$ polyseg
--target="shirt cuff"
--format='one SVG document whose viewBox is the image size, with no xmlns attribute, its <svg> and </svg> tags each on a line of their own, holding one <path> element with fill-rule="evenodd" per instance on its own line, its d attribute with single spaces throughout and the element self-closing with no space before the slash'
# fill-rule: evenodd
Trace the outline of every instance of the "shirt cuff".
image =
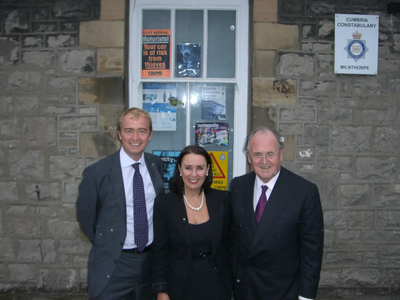
<svg viewBox="0 0 400 300">
<path fill-rule="evenodd" d="M 300 296 L 298 296 L 298 299 L 301 300 L 315 300 L 313 299 L 307 298 Z"/>
</svg>

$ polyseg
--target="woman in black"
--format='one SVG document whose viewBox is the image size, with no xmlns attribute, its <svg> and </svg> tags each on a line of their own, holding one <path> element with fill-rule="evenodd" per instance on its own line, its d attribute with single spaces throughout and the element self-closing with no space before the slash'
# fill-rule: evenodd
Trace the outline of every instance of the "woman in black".
<svg viewBox="0 0 400 300">
<path fill-rule="evenodd" d="M 153 258 L 153 292 L 157 294 L 157 300 L 231 300 L 231 275 L 228 252 L 229 247 L 230 193 L 226 191 L 221 191 L 210 188 L 212 181 L 211 159 L 206 150 L 198 146 L 186 146 L 178 158 L 170 193 L 156 198 L 154 206 L 154 239 L 152 252 Z"/>
</svg>

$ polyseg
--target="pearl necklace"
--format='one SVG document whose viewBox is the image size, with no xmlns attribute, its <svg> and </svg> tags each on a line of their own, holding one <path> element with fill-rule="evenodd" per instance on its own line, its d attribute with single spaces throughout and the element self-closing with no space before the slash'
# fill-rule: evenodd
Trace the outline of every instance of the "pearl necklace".
<svg viewBox="0 0 400 300">
<path fill-rule="evenodd" d="M 185 195 L 184 193 L 183 195 L 184 199 L 187 205 L 193 210 L 198 211 L 202 209 L 204 202 L 204 189 L 202 192 L 202 198 L 200 206 L 196 208 L 197 207 L 192 206 L 188 201 Z"/>
</svg>

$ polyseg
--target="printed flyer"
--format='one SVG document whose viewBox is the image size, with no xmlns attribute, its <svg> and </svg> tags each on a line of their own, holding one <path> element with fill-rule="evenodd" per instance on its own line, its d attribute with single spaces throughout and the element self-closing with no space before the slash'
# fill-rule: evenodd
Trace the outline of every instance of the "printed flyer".
<svg viewBox="0 0 400 300">
<path fill-rule="evenodd" d="M 153 126 L 153 130 L 158 131 L 176 131 L 176 107 L 181 103 L 176 99 L 177 91 L 176 84 L 172 83 L 143 83 L 143 109 L 147 111 L 150 115 L 152 119 Z"/>
<path fill-rule="evenodd" d="M 177 46 L 177 77 L 201 77 L 201 45 L 193 43 L 178 43 Z"/>
<path fill-rule="evenodd" d="M 170 30 L 164 29 L 157 30 L 142 30 L 142 77 L 147 78 L 153 78 L 170 77 Z"/>
<path fill-rule="evenodd" d="M 196 134 L 195 140 L 196 144 L 203 147 L 208 146 L 229 146 L 229 123 L 196 123 L 195 128 L 195 136 Z"/>
<path fill-rule="evenodd" d="M 206 85 L 202 87 L 202 119 L 211 119 L 226 120 L 226 86 L 206 86 Z"/>
</svg>

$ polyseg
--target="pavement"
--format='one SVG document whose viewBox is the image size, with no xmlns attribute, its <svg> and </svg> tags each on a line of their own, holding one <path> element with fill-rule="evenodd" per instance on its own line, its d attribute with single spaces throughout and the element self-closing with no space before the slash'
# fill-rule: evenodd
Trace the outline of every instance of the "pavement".
<svg viewBox="0 0 400 300">
<path fill-rule="evenodd" d="M 89 300 L 88 294 L 86 293 L 27 293 L 15 293 L 12 292 L 8 293 L 0 293 L 0 300 Z"/>
<path fill-rule="evenodd" d="M 40 292 L 36 293 L 25 292 L 25 293 L 10 292 L 8 293 L 0 293 L 0 300 L 90 300 L 87 293 L 47 293 Z M 362 295 L 354 295 L 354 293 L 337 295 L 331 291 L 328 293 L 320 292 L 315 300 L 400 300 L 400 295 L 385 295 L 385 293 L 379 294 L 370 295 L 366 294 Z"/>
</svg>

